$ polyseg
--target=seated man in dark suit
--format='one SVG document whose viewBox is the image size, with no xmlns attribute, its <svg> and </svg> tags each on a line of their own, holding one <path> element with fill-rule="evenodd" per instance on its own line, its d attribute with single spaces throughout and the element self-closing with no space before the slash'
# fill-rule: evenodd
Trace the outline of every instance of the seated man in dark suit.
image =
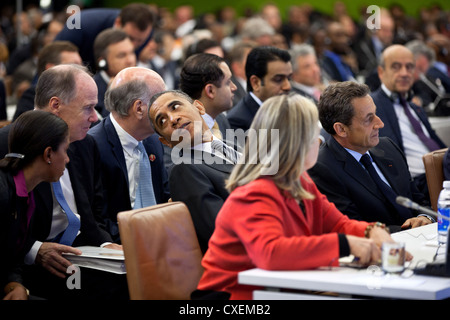
<svg viewBox="0 0 450 320">
<path fill-rule="evenodd" d="M 94 73 L 96 69 L 96 66 L 93 49 L 93 44 L 97 35 L 102 31 L 108 28 L 119 28 L 126 32 L 132 40 L 137 57 L 151 37 L 152 27 L 154 22 L 154 14 L 147 4 L 139 3 L 132 3 L 125 6 L 121 9 L 103 8 L 84 9 L 79 12 L 79 16 L 73 15 L 74 19 L 79 19 L 80 27 L 76 29 L 76 25 L 70 25 L 75 22 L 70 16 L 63 29 L 55 38 L 56 41 L 61 40 L 66 40 L 71 42 L 77 46 L 83 61 L 90 69 Z"/>
<path fill-rule="evenodd" d="M 34 189 L 36 208 L 31 225 L 32 236 L 35 241 L 25 260 L 28 265 L 24 271 L 24 280 L 28 288 L 38 296 L 50 299 L 70 299 L 129 298 L 125 276 L 89 269 L 82 269 L 81 289 L 71 290 L 67 287 L 66 279 L 68 268 L 71 264 L 61 253 L 79 254 L 78 246 L 102 246 L 114 249 L 122 249 L 119 245 L 112 243 L 112 238 L 100 222 L 102 213 L 104 209 L 103 194 L 100 171 L 100 154 L 93 138 L 86 135 L 92 123 L 98 120 L 94 107 L 97 102 L 97 90 L 94 80 L 84 67 L 75 65 L 57 65 L 43 72 L 39 78 L 36 88 L 36 108 L 54 113 L 68 123 L 70 137 L 70 144 L 67 153 L 70 160 L 58 184 L 42 183 Z M 0 158 L 8 152 L 7 137 L 10 126 L 0 129 Z M 74 230 L 71 238 L 65 239 L 65 230 Z"/>
<path fill-rule="evenodd" d="M 384 223 L 390 227 L 391 231 L 397 231 L 403 228 L 416 227 L 433 222 L 431 218 L 423 216 L 417 217 L 417 213 L 396 204 L 396 196 L 402 196 L 412 199 L 421 204 L 425 204 L 423 195 L 418 192 L 410 176 L 404 155 L 397 146 L 389 138 L 379 138 L 379 130 L 383 127 L 383 123 L 376 114 L 377 109 L 370 96 L 368 87 L 351 81 L 347 81 L 329 85 L 322 94 L 319 106 L 319 118 L 323 127 L 332 137 L 325 142 L 321 147 L 316 165 L 310 169 L 309 173 L 321 192 L 325 194 L 329 200 L 335 204 L 339 210 L 353 219 L 372 222 L 377 221 Z M 367 158 L 368 162 L 363 161 Z"/>
<path fill-rule="evenodd" d="M 223 150 L 224 143 L 213 135 L 202 116 L 205 112 L 203 105 L 197 100 L 193 101 L 188 95 L 181 91 L 166 91 L 153 97 L 150 108 L 149 115 L 156 132 L 160 135 L 161 142 L 173 148 L 172 159 L 174 163 L 169 172 L 170 189 L 173 201 L 181 201 L 185 202 L 189 210 L 194 224 L 201 249 L 206 252 L 209 239 L 214 229 L 216 216 L 229 194 L 225 187 L 225 180 L 229 175 L 236 161 L 236 157 L 231 157 Z M 222 148 L 219 152 L 213 148 L 217 143 Z"/>
<path fill-rule="evenodd" d="M 23 93 L 17 104 L 14 116 L 13 117 L 13 121 L 24 112 L 34 109 L 34 104 L 36 84 L 39 77 L 42 72 L 56 65 L 63 64 L 82 64 L 81 58 L 78 52 L 78 48 L 69 41 L 55 41 L 48 44 L 41 49 L 38 54 L 37 71 L 35 79 L 28 89 Z"/>
<path fill-rule="evenodd" d="M 215 137 L 226 141 L 226 129 L 232 129 L 224 113 L 231 108 L 236 85 L 231 80 L 231 72 L 227 64 L 223 58 L 214 54 L 202 53 L 192 55 L 186 59 L 180 73 L 180 89 L 191 97 L 192 99 L 197 100 L 203 105 L 205 112 L 202 116 L 204 120 Z M 165 162 L 168 169 L 171 165 L 171 148 L 165 145 Z"/>
<path fill-rule="evenodd" d="M 400 45 L 392 45 L 384 50 L 382 56 L 378 70 L 379 77 L 382 83 L 381 87 L 371 95 L 377 108 L 377 114 L 384 123 L 384 127 L 380 129 L 380 136 L 386 136 L 392 139 L 400 148 L 405 154 L 411 175 L 415 181 L 418 188 L 427 198 L 429 194 L 425 174 L 425 170 L 422 158 L 424 154 L 437 149 L 444 148 L 445 145 L 432 128 L 424 109 L 407 100 L 412 98 L 412 94 L 410 91 L 414 81 L 413 74 L 415 67 L 413 54 L 407 47 Z"/>
<path fill-rule="evenodd" d="M 106 204 L 107 209 L 104 216 L 107 228 L 115 242 L 119 242 L 120 238 L 116 215 L 120 212 L 168 201 L 169 197 L 167 173 L 163 161 L 163 149 L 157 135 L 153 135 L 154 131 L 147 115 L 148 111 L 149 101 L 154 94 L 165 90 L 164 80 L 154 71 L 146 68 L 132 67 L 124 69 L 117 74 L 106 92 L 105 99 L 105 106 L 111 113 L 88 132 L 96 141 L 100 152 L 102 179 L 105 192 Z M 153 193 L 154 201 L 149 204 L 139 202 L 139 186 L 141 182 L 139 166 L 142 151 L 138 150 L 138 145 L 142 143 L 147 154 L 143 160 L 149 164 L 151 169 L 146 179 L 152 181 L 152 187 L 149 191 Z"/>
<path fill-rule="evenodd" d="M 241 129 L 246 132 L 250 127 L 252 121 L 259 107 L 264 101 L 272 96 L 289 93 L 291 89 L 290 79 L 292 75 L 291 57 L 288 51 L 272 47 L 261 46 L 255 48 L 248 54 L 245 68 L 247 80 L 247 95 L 227 113 L 227 117 L 232 129 Z"/>
<path fill-rule="evenodd" d="M 128 35 L 123 30 L 110 28 L 103 31 L 96 37 L 93 48 L 96 63 L 98 71 L 94 74 L 94 79 L 97 85 L 98 91 L 98 102 L 96 109 L 102 118 L 106 117 L 109 113 L 104 104 L 104 96 L 109 84 L 119 71 L 126 68 L 136 66 L 136 57 L 133 45 Z"/>
<path fill-rule="evenodd" d="M 321 70 L 318 63 L 314 47 L 308 44 L 301 44 L 291 49 L 293 71 L 291 85 L 294 92 L 311 99 L 316 103 L 319 101 L 321 92 L 319 88 L 321 85 Z"/>
</svg>

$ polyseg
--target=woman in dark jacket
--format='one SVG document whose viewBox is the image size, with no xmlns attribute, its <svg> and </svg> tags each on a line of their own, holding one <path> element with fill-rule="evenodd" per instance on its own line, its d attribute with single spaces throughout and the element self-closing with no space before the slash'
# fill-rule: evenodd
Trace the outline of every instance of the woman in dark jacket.
<svg viewBox="0 0 450 320">
<path fill-rule="evenodd" d="M 4 288 L 4 300 L 28 299 L 28 291 L 21 283 L 20 269 L 24 256 L 32 244 L 29 238 L 32 216 L 35 208 L 33 190 L 41 181 L 52 182 L 59 180 L 63 173 L 65 166 L 68 162 L 67 149 L 69 145 L 69 133 L 67 124 L 60 118 L 50 113 L 38 110 L 26 112 L 11 124 L 11 128 L 8 139 L 9 153 L 0 162 L 0 247 L 3 257 L 0 267 L 0 286 Z"/>
</svg>

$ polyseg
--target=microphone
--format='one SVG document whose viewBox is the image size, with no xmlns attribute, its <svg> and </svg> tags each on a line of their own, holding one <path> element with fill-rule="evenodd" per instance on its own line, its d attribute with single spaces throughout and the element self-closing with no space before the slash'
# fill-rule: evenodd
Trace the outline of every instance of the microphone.
<svg viewBox="0 0 450 320">
<path fill-rule="evenodd" d="M 450 218 L 442 215 L 432 210 L 422 206 L 414 202 L 408 198 L 400 196 L 397 196 L 396 200 L 397 204 L 401 205 L 407 208 L 419 211 L 425 214 L 431 215 L 434 219 L 438 220 L 438 216 L 445 220 L 450 221 Z"/>
</svg>

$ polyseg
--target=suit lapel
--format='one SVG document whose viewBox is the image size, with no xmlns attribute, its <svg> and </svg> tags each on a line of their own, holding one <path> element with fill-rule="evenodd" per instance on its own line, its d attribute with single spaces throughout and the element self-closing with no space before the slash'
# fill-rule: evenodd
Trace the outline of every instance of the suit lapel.
<svg viewBox="0 0 450 320">
<path fill-rule="evenodd" d="M 374 147 L 369 151 L 374 161 L 389 183 L 392 189 L 398 194 L 400 194 L 400 190 L 397 190 L 396 186 L 399 185 L 394 182 L 398 179 L 405 179 L 399 176 L 399 172 L 395 163 L 393 159 L 385 155 L 384 150 L 380 148 Z"/>
<path fill-rule="evenodd" d="M 380 107 L 381 110 L 383 110 L 387 111 L 385 117 L 383 117 L 383 121 L 389 121 L 390 128 L 391 127 L 394 131 L 396 136 L 399 137 L 400 141 L 402 141 L 402 136 L 399 125 L 397 116 L 395 112 L 394 106 L 392 101 L 381 88 L 379 90 L 380 96 L 382 99 L 382 103 L 381 103 L 383 107 Z"/>
<path fill-rule="evenodd" d="M 356 183 L 360 185 L 366 189 L 375 196 L 384 201 L 384 197 L 379 190 L 376 184 L 362 166 L 354 159 L 352 155 L 345 150 L 332 136 L 327 143 L 331 150 L 334 154 L 336 158 L 341 164 L 345 172 L 354 179 Z"/>
<path fill-rule="evenodd" d="M 112 152 L 116 160 L 119 165 L 128 184 L 128 176 L 125 159 L 122 146 L 120 140 L 114 127 L 111 120 L 109 115 L 104 122 L 104 128 L 108 143 L 110 143 L 112 147 Z"/>
</svg>

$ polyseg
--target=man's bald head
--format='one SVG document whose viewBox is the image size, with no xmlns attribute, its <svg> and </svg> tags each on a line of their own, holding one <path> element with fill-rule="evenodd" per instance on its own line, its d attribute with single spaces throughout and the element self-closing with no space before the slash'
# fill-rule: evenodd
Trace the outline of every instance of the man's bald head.
<svg viewBox="0 0 450 320">
<path fill-rule="evenodd" d="M 148 68 L 136 67 L 130 67 L 122 70 L 115 76 L 105 94 L 105 107 L 111 112 L 115 112 L 121 116 L 127 116 L 129 109 L 136 100 L 141 100 L 147 105 L 151 98 L 157 93 L 164 91 L 166 88 L 164 81 L 158 73 Z"/>
</svg>

